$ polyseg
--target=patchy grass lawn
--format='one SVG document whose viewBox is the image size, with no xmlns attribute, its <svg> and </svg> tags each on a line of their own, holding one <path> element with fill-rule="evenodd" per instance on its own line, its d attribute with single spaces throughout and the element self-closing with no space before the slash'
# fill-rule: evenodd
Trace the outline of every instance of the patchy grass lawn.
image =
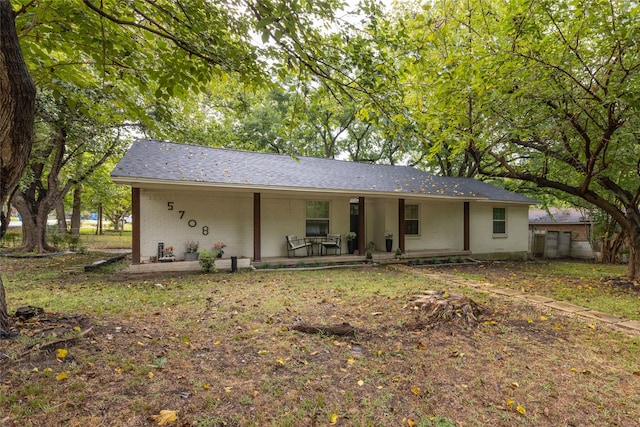
<svg viewBox="0 0 640 427">
<path fill-rule="evenodd" d="M 124 228 L 117 231 L 113 231 L 108 223 L 104 225 L 102 235 L 96 234 L 96 221 L 83 221 L 80 230 L 80 247 L 96 249 L 130 249 L 132 242 L 132 229 L 131 224 L 125 224 Z M 20 226 L 10 226 L 8 231 L 0 242 L 0 249 L 10 250 L 20 245 L 22 240 L 22 231 Z M 64 242 L 60 242 L 60 248 L 66 249 Z M 52 243 L 51 235 L 48 236 L 49 243 Z"/>
<path fill-rule="evenodd" d="M 498 286 L 549 297 L 633 320 L 640 320 L 640 286 L 624 279 L 627 265 L 605 265 L 586 262 L 566 261 L 532 261 L 528 262 L 505 262 L 485 263 L 474 267 L 461 266 L 448 271 L 475 280 L 485 280 Z"/>
<path fill-rule="evenodd" d="M 274 271 L 173 275 L 130 275 L 120 272 L 84 273 L 79 267 L 97 258 L 97 253 L 40 259 L 0 259 L 10 310 L 26 304 L 38 306 L 53 314 L 19 324 L 22 336 L 0 342 L 0 426 L 157 426 L 161 410 L 178 411 L 171 426 L 520 426 L 632 426 L 640 424 L 640 339 L 611 331 L 556 312 L 432 279 L 424 269 L 365 268 L 307 271 Z M 479 325 L 469 328 L 446 322 L 432 328 L 424 322 L 424 313 L 413 304 L 413 295 L 427 288 L 465 294 L 478 303 L 483 312 Z M 347 322 L 359 330 L 354 338 L 291 331 L 291 326 L 301 321 L 330 326 Z M 548 276 L 529 277 L 527 286 L 557 281 L 548 267 Z M 512 268 L 504 274 L 511 281 Z"/>
<path fill-rule="evenodd" d="M 102 235 L 97 235 L 92 232 L 81 232 L 80 239 L 82 247 L 87 247 L 95 249 L 130 249 L 132 242 L 132 233 L 130 229 L 122 231 L 117 232 L 111 231 L 104 231 Z"/>
</svg>

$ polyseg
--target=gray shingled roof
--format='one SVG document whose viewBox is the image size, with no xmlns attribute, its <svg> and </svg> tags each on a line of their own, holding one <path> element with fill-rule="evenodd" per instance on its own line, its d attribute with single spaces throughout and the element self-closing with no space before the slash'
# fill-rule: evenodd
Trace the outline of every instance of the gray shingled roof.
<svg viewBox="0 0 640 427">
<path fill-rule="evenodd" d="M 440 177 L 406 166 L 378 165 L 337 160 L 308 157 L 295 158 L 285 155 L 224 149 L 151 140 L 137 140 L 111 173 L 112 180 L 121 183 L 152 182 L 156 180 L 160 182 L 175 181 L 186 184 L 190 182 L 235 187 L 266 187 L 276 189 L 302 189 L 339 191 L 356 193 L 361 192 L 426 195 L 467 198 L 476 198 L 532 204 L 534 200 L 474 179 L 462 178 Z"/>
<path fill-rule="evenodd" d="M 549 208 L 549 210 L 541 209 L 531 209 L 529 212 L 529 224 L 572 224 L 589 223 L 590 219 L 588 214 L 574 208 Z"/>
</svg>

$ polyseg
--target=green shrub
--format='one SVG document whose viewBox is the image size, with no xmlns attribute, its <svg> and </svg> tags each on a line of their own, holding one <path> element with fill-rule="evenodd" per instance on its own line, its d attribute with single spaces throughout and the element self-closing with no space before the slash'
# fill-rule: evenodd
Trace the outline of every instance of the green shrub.
<svg viewBox="0 0 640 427">
<path fill-rule="evenodd" d="M 215 271 L 215 260 L 217 255 L 217 251 L 207 250 L 209 249 L 205 249 L 200 251 L 198 260 L 202 270 L 205 272 Z"/>
<path fill-rule="evenodd" d="M 59 248 L 63 242 L 63 236 L 59 234 L 56 232 L 57 233 L 50 234 L 48 237 L 49 241 L 54 247 Z"/>
<path fill-rule="evenodd" d="M 10 232 L 6 232 L 0 241 L 0 247 L 10 246 L 14 247 L 18 241 L 20 236 L 18 233 Z"/>
<path fill-rule="evenodd" d="M 81 236 L 77 235 L 66 234 L 65 236 L 64 234 L 64 241 L 67 245 L 69 250 L 74 252 L 78 251 L 80 244 L 80 237 Z"/>
</svg>

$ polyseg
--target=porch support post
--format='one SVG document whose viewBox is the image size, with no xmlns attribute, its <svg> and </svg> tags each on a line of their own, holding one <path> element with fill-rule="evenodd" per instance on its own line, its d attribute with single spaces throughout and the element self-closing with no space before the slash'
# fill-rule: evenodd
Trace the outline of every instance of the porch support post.
<svg viewBox="0 0 640 427">
<path fill-rule="evenodd" d="M 398 199 L 398 246 L 401 252 L 405 254 L 405 199 Z"/>
<path fill-rule="evenodd" d="M 358 243 L 358 251 L 360 255 L 366 255 L 365 238 L 365 197 L 358 197 L 358 229 L 357 233 Z"/>
<path fill-rule="evenodd" d="M 140 188 L 136 187 L 132 187 L 132 257 L 132 264 L 140 264 L 140 256 L 141 244 L 140 239 L 141 235 L 140 224 Z"/>
<path fill-rule="evenodd" d="M 464 202 L 463 236 L 463 248 L 466 252 L 470 250 L 470 206 L 469 202 Z"/>
<path fill-rule="evenodd" d="M 261 261 L 261 193 L 254 193 L 253 204 L 253 242 L 254 253 L 253 255 L 254 261 Z"/>
</svg>

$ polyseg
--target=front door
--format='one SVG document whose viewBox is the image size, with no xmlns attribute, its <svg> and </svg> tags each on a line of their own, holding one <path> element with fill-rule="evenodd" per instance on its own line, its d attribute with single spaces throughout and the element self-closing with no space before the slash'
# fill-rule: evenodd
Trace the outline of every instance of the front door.
<svg viewBox="0 0 640 427">
<path fill-rule="evenodd" d="M 350 205 L 350 227 L 349 231 L 352 232 L 358 233 L 359 219 L 359 206 L 358 202 L 351 202 Z M 358 243 L 359 238 L 356 238 L 354 242 L 355 242 L 355 250 L 359 250 Z"/>
</svg>

